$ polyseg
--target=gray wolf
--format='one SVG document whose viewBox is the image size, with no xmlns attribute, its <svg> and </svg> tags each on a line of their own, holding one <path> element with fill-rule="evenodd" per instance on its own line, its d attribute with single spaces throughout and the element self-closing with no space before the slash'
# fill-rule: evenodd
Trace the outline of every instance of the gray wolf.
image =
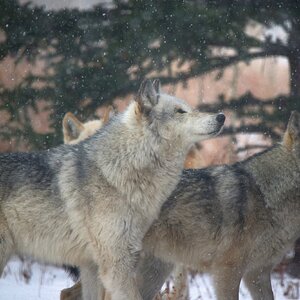
<svg viewBox="0 0 300 300">
<path fill-rule="evenodd" d="M 115 113 L 113 106 L 108 106 L 105 110 L 102 118 L 85 122 L 81 122 L 73 113 L 69 112 L 64 116 L 62 124 L 63 128 L 64 144 L 77 144 L 82 141 L 93 135 L 104 126 Z M 187 271 L 180 267 L 177 267 L 174 275 L 176 280 L 173 298 L 177 298 L 176 296 L 179 292 L 187 297 L 188 291 L 186 285 Z M 81 283 L 77 282 L 73 287 L 65 289 L 61 291 L 60 300 L 81 300 Z M 197 144 L 191 148 L 187 156 L 184 164 L 184 168 L 191 167 L 194 156 L 195 147 L 199 147 L 199 145 Z M 79 278 L 79 269 L 75 267 L 65 266 L 64 267 L 76 282 Z M 106 295 L 106 299 L 108 299 L 109 295 Z"/>
<path fill-rule="evenodd" d="M 159 83 L 146 80 L 142 84 L 136 98 L 123 113 L 115 117 L 95 135 L 75 145 L 65 145 L 39 153 L 16 153 L 0 155 L 0 275 L 11 255 L 16 254 L 32 257 L 41 261 L 56 264 L 79 265 L 81 274 L 83 299 L 88 300 L 100 299 L 102 291 L 102 282 L 111 295 L 113 299 L 142 299 L 138 289 L 135 274 L 137 264 L 142 247 L 142 239 L 153 222 L 158 216 L 162 205 L 178 183 L 187 151 L 196 141 L 210 137 L 218 133 L 222 127 L 225 119 L 224 114 L 204 114 L 194 110 L 184 102 L 171 96 L 161 93 Z"/>
<path fill-rule="evenodd" d="M 67 144 L 76 144 L 85 139 L 91 136 L 103 127 L 116 112 L 114 110 L 112 106 L 108 106 L 104 112 L 103 118 L 100 120 L 95 120 L 89 121 L 84 123 L 80 121 L 70 112 L 65 115 L 62 123 L 63 127 L 64 143 Z M 188 289 L 186 283 L 187 276 L 187 272 L 183 267 L 177 266 L 173 274 L 175 282 L 174 283 L 174 289 L 170 295 L 168 295 L 168 298 L 177 299 L 179 294 L 182 299 L 188 298 Z M 73 287 L 65 289 L 61 291 L 60 300 L 78 300 L 82 299 L 81 294 L 81 285 L 78 281 Z M 194 154 L 195 148 L 199 147 L 197 142 L 196 145 L 191 148 L 185 160 L 184 168 L 190 167 L 194 158 Z M 79 270 L 75 267 L 65 267 L 67 271 L 71 274 L 74 280 L 78 280 L 79 276 Z M 102 298 L 108 300 L 110 296 L 105 292 L 106 296 Z"/>
<path fill-rule="evenodd" d="M 152 225 L 145 236 L 143 242 L 143 248 L 144 252 L 138 267 L 138 279 L 139 287 L 144 299 L 151 300 L 158 291 L 175 265 L 179 263 L 197 270 L 209 272 L 214 280 L 217 298 L 223 300 L 238 299 L 240 282 L 242 278 L 249 290 L 253 299 L 269 300 L 274 299 L 270 279 L 270 273 L 274 265 L 278 263 L 287 250 L 293 247 L 294 242 L 300 235 L 300 113 L 293 112 L 288 123 L 282 142 L 269 149 L 246 160 L 232 165 L 225 165 L 196 170 L 183 170 L 179 184 L 168 199 L 163 205 L 159 218 Z"/>
<path fill-rule="evenodd" d="M 300 117 L 299 112 L 292 112 L 287 128 L 281 143 L 245 161 L 231 165 L 216 166 L 205 169 L 184 171 L 177 187 L 169 198 L 164 204 L 159 218 L 150 228 L 143 241 L 143 247 L 148 254 L 140 268 L 140 273 L 144 275 L 140 287 L 145 299 L 151 299 L 162 284 L 166 275 L 170 272 L 173 264 L 179 262 L 194 269 L 210 272 L 214 280 L 217 299 L 238 299 L 239 284 L 243 277 L 253 299 L 274 299 L 271 286 L 270 273 L 274 265 L 279 262 L 288 249 L 292 248 L 295 241 L 300 235 Z"/>
</svg>

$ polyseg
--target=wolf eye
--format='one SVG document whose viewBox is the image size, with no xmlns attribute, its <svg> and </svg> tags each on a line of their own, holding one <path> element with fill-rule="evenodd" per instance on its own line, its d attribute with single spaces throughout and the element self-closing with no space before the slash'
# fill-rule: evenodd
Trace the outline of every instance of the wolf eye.
<svg viewBox="0 0 300 300">
<path fill-rule="evenodd" d="M 180 108 L 179 108 L 175 111 L 178 113 L 182 114 L 187 113 L 187 112 Z"/>
</svg>

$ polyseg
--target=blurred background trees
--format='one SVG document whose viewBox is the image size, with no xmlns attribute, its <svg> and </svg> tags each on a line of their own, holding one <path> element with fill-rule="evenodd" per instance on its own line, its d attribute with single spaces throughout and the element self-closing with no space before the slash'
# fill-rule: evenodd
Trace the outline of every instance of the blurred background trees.
<svg viewBox="0 0 300 300">
<path fill-rule="evenodd" d="M 143 77 L 160 77 L 163 83 L 187 83 L 188 79 L 216 70 L 215 80 L 220 80 L 226 67 L 235 65 L 240 62 L 250 63 L 253 59 L 279 56 L 287 59 L 290 70 L 290 92 L 284 95 L 262 101 L 250 93 L 234 99 L 225 99 L 221 94 L 215 103 L 202 105 L 203 109 L 213 110 L 218 109 L 230 110 L 244 121 L 238 126 L 227 128 L 223 134 L 234 134 L 242 132 L 261 133 L 277 139 L 290 111 L 300 107 L 298 99 L 300 92 L 300 9 L 297 1 L 290 1 L 284 5 L 279 1 L 202 1 L 198 0 L 180 1 L 102 1 L 93 8 L 82 10 L 75 8 L 66 8 L 59 10 L 48 10 L 35 4 L 21 4 L 15 0 L 0 0 L 0 26 L 1 30 L 0 61 L 13 57 L 14 64 L 30 63 L 30 67 L 22 78 L 9 87 L 2 84 L 0 88 L 1 110 L 5 111 L 6 121 L 1 124 L 0 132 L 3 138 L 8 139 L 15 138 L 25 140 L 32 149 L 48 148 L 61 142 L 61 119 L 68 110 L 77 113 L 83 118 L 90 116 L 98 107 L 134 92 Z M 38 109 L 37 103 L 42 100 L 48 105 L 42 106 L 51 112 L 51 132 L 39 133 L 33 127 L 30 113 Z M 260 34 L 252 34 L 258 27 Z"/>
<path fill-rule="evenodd" d="M 134 92 L 144 77 L 159 78 L 172 92 L 172 86 L 177 85 L 190 90 L 196 89 L 191 81 L 208 73 L 210 77 L 197 82 L 219 91 L 211 100 L 202 93 L 193 94 L 194 100 L 193 104 L 204 110 L 223 110 L 231 117 L 222 135 L 230 137 L 231 149 L 234 153 L 253 148 L 257 150 L 279 139 L 291 110 L 300 110 L 300 1 L 242 0 L 229 1 L 183 0 L 176 1 L 160 0 L 95 1 L 95 7 L 62 7 L 52 10 L 38 4 L 48 2 L 36 0 L 31 3 L 13 0 L 0 0 L 0 140 L 15 143 L 9 150 L 21 150 L 20 144 L 26 144 L 25 149 L 45 149 L 62 143 L 61 122 L 64 114 L 70 110 L 84 120 L 93 116 L 101 106 L 127 98 Z M 268 91 L 261 78 L 257 77 L 255 82 L 244 80 L 238 93 L 237 83 L 244 69 L 259 60 L 264 65 L 265 60 L 274 65 L 277 61 L 284 62 L 284 71 L 287 76 L 286 87 L 276 93 L 264 93 L 266 97 L 261 98 L 250 89 L 250 85 L 256 85 L 257 89 Z M 248 144 L 236 142 L 240 133 L 254 136 L 254 141 Z M 216 88 L 230 69 L 232 80 L 224 81 L 228 86 L 220 91 Z M 42 126 L 34 121 L 34 116 L 44 114 L 49 120 Z M 269 69 L 268 76 L 276 76 L 283 68 Z M 233 92 L 228 93 L 229 87 Z"/>
</svg>

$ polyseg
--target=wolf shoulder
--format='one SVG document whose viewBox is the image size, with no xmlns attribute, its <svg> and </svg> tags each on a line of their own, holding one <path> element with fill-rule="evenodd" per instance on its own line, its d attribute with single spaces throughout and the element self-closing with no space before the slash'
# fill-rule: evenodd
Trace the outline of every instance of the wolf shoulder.
<svg viewBox="0 0 300 300">
<path fill-rule="evenodd" d="M 37 152 L 19 152 L 0 154 L 0 202 L 12 192 L 15 192 L 20 189 L 24 190 L 28 189 L 32 190 L 55 190 L 58 182 L 58 175 L 62 169 L 64 164 L 71 160 L 74 162 L 76 161 L 76 151 L 75 147 L 65 146 L 64 145 L 59 147 L 48 150 Z"/>
</svg>

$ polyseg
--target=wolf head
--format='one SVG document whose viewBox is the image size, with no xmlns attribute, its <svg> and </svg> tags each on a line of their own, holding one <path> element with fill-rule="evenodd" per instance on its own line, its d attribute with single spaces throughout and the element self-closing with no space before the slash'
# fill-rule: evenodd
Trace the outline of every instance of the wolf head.
<svg viewBox="0 0 300 300">
<path fill-rule="evenodd" d="M 300 113 L 294 110 L 291 114 L 283 139 L 283 145 L 287 147 L 290 151 L 293 151 L 299 158 L 300 156 Z"/>
<path fill-rule="evenodd" d="M 89 121 L 85 123 L 80 122 L 70 111 L 65 116 L 63 120 L 63 128 L 64 144 L 76 144 L 95 134 L 100 128 L 108 122 L 111 114 L 113 114 L 113 108 L 110 106 L 105 109 L 105 111 L 102 120 L 95 120 Z"/>
<path fill-rule="evenodd" d="M 170 142 L 180 141 L 182 146 L 190 147 L 194 143 L 208 138 L 214 136 L 220 132 L 225 120 L 224 114 L 214 114 L 202 113 L 188 105 L 188 104 L 181 100 L 172 96 L 165 94 L 161 91 L 160 82 L 156 80 L 152 82 L 149 80 L 145 80 L 141 85 L 134 102 L 125 113 L 124 116 L 125 123 L 130 126 L 130 124 L 134 125 L 138 122 L 142 123 L 161 138 Z"/>
</svg>

